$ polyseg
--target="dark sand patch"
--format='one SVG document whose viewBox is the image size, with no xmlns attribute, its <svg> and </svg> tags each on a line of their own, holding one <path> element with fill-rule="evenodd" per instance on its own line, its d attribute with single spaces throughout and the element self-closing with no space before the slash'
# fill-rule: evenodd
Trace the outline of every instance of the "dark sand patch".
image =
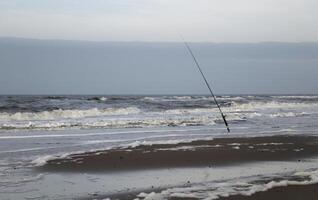
<svg viewBox="0 0 318 200">
<path fill-rule="evenodd" d="M 317 200 L 318 198 L 318 184 L 312 184 L 314 185 L 293 186 L 279 187 L 273 188 L 267 191 L 262 192 L 258 192 L 250 196 L 247 196 L 237 195 L 224 198 L 220 198 L 219 200 Z"/>
<path fill-rule="evenodd" d="M 46 171 L 77 172 L 91 172 L 121 170 L 130 170 L 154 168 L 186 167 L 203 166 L 214 167 L 212 166 L 258 161 L 269 161 L 296 160 L 302 161 L 301 159 L 312 156 L 318 155 L 318 137 L 310 136 L 273 136 L 269 137 L 232 138 L 218 138 L 206 141 L 205 140 L 186 143 L 172 144 L 159 144 L 148 146 L 148 145 L 126 148 L 122 148 L 78 154 L 73 154 L 66 158 L 59 158 L 49 161 L 44 166 L 37 168 Z"/>
</svg>

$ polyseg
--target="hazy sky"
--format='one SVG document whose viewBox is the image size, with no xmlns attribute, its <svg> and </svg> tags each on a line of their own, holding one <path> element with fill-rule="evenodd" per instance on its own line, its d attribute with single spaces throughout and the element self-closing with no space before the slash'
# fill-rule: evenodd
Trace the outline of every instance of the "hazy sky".
<svg viewBox="0 0 318 200">
<path fill-rule="evenodd" d="M 318 0 L 312 0 L 129 0 L 0 0 L 0 37 L 52 38 L 57 39 L 94 40 L 119 41 L 179 41 L 179 33 L 183 34 L 188 41 L 235 42 L 282 41 L 288 42 L 307 41 L 317 41 L 318 29 L 317 23 L 318 15 Z"/>
<path fill-rule="evenodd" d="M 0 94 L 207 94 L 208 91 L 191 57 L 182 43 L 123 42 L 90 42 L 47 40 L 8 39 L 0 37 Z M 205 74 L 217 94 L 265 94 L 318 94 L 318 43 L 267 43 L 241 44 L 190 43 Z"/>
<path fill-rule="evenodd" d="M 190 42 L 217 42 L 215 43 L 191 43 L 208 80 L 212 83 L 216 93 L 318 93 L 318 39 L 317 12 L 318 0 L 0 0 L 0 94 L 188 94 L 200 94 L 208 92 L 189 55 L 182 43 L 163 43 L 168 42 L 180 42 L 180 33 Z M 13 37 L 43 39 L 64 39 L 62 40 L 35 40 L 13 39 Z M 122 41 L 120 42 L 81 42 L 73 40 L 98 41 Z M 290 43 L 257 43 L 264 41 L 292 42 Z M 146 43 L 126 42 L 128 41 L 147 41 Z"/>
</svg>

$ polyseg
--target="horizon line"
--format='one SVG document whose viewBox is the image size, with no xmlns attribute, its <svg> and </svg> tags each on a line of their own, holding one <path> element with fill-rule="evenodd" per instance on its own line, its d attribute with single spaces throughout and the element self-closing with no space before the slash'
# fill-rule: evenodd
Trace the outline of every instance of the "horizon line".
<svg viewBox="0 0 318 200">
<path fill-rule="evenodd" d="M 40 38 L 24 37 L 0 36 L 0 39 L 25 40 L 47 41 L 51 41 L 80 42 L 101 43 L 112 43 L 110 42 L 117 43 L 184 43 L 180 40 L 181 41 L 159 41 L 153 40 L 155 41 L 150 41 L 144 40 L 146 41 L 134 40 L 101 40 L 73 39 L 50 38 Z M 222 42 L 206 41 L 187 41 L 190 43 L 201 43 L 222 44 L 271 44 L 269 43 L 276 44 L 302 44 L 317 43 L 318 45 L 318 41 L 267 41 L 247 42 L 238 42 L 230 41 L 226 42 L 226 41 Z"/>
<path fill-rule="evenodd" d="M 126 93 L 128 94 L 0 94 L 0 96 L 212 96 L 208 93 L 204 94 L 177 94 L 171 94 L 173 93 L 167 94 L 130 94 Z M 219 93 L 221 94 L 216 94 L 216 96 L 264 96 L 278 96 L 282 95 L 287 96 L 314 96 L 318 95 L 318 93 L 231 93 L 233 94 L 227 93 L 223 93 L 225 94 Z"/>
</svg>

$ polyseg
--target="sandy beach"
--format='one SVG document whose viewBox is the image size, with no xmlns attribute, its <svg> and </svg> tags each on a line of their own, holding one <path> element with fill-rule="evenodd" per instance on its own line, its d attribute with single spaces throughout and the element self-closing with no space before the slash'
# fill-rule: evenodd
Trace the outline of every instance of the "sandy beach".
<svg viewBox="0 0 318 200">
<path fill-rule="evenodd" d="M 96 172 L 127 171 L 154 169 L 197 167 L 206 167 L 210 168 L 234 165 L 238 165 L 251 162 L 276 161 L 306 162 L 311 157 L 318 155 L 318 137 L 310 136 L 300 136 L 284 135 L 282 136 L 254 137 L 230 138 L 216 138 L 212 140 L 202 140 L 185 143 L 169 144 L 142 145 L 134 147 L 119 148 L 107 150 L 71 155 L 65 158 L 58 158 L 49 161 L 37 169 L 42 171 L 59 172 L 67 173 L 68 172 Z M 258 200 L 256 199 L 290 199 L 295 200 L 302 199 L 309 200 L 314 199 L 317 191 L 317 185 L 307 185 L 305 186 L 298 186 L 276 187 L 263 192 L 257 192 L 250 196 L 244 196 L 236 195 L 228 197 L 221 197 L 225 200 L 244 199 Z M 101 199 L 105 198 L 116 199 L 136 199 L 141 192 L 151 193 L 155 191 L 160 192 L 169 188 L 152 188 L 148 191 L 132 191 L 123 193 L 111 194 L 101 194 L 90 197 L 83 197 L 83 199 Z M 180 197 L 174 197 L 172 196 L 166 199 L 196 199 L 198 198 Z M 301 195 L 305 191 L 305 196 Z M 143 197 L 139 199 L 148 199 Z M 191 181 L 187 184 L 191 185 Z"/>
<path fill-rule="evenodd" d="M 130 170 L 154 168 L 184 167 L 203 166 L 214 167 L 215 166 L 257 161 L 269 161 L 294 160 L 301 162 L 303 158 L 313 156 L 318 154 L 318 138 L 309 136 L 275 136 L 271 137 L 232 138 L 218 138 L 211 140 L 203 140 L 186 143 L 168 144 L 143 145 L 135 147 L 122 148 L 71 155 L 65 158 L 59 158 L 49 161 L 39 169 L 45 171 L 51 171 L 72 172 L 77 171 L 81 172 L 119 170 Z"/>
</svg>

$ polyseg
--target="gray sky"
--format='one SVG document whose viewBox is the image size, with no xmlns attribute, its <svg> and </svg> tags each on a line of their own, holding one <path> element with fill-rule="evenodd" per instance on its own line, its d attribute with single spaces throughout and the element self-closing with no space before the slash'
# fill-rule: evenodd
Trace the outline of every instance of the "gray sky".
<svg viewBox="0 0 318 200">
<path fill-rule="evenodd" d="M 135 0 L 131 1 L 127 0 L 0 0 L 0 37 L 15 37 L 84 40 L 123 41 L 179 41 L 179 32 L 183 34 L 188 41 L 227 42 L 248 42 L 271 41 L 297 42 L 302 41 L 317 41 L 318 29 L 317 23 L 318 15 L 318 0 L 312 0 Z"/>
<path fill-rule="evenodd" d="M 0 94 L 207 94 L 208 91 L 201 77 L 184 45 L 180 43 L 126 42 L 88 42 L 52 40 L 35 40 L 0 38 Z M 208 80 L 212 84 L 216 94 L 310 94 L 318 94 L 318 43 L 190 43 Z"/>
<path fill-rule="evenodd" d="M 190 42 L 199 42 L 191 45 L 216 93 L 241 94 L 256 93 L 297 94 L 318 93 L 318 51 L 317 0 L 130 0 L 0 0 L 0 94 L 200 94 L 208 92 L 189 55 L 180 40 L 180 33 Z M 281 43 L 258 43 L 264 41 L 276 41 Z M 31 38 L 44 40 L 14 39 L 14 38 Z M 130 41 L 142 41 L 138 43 Z"/>
</svg>

